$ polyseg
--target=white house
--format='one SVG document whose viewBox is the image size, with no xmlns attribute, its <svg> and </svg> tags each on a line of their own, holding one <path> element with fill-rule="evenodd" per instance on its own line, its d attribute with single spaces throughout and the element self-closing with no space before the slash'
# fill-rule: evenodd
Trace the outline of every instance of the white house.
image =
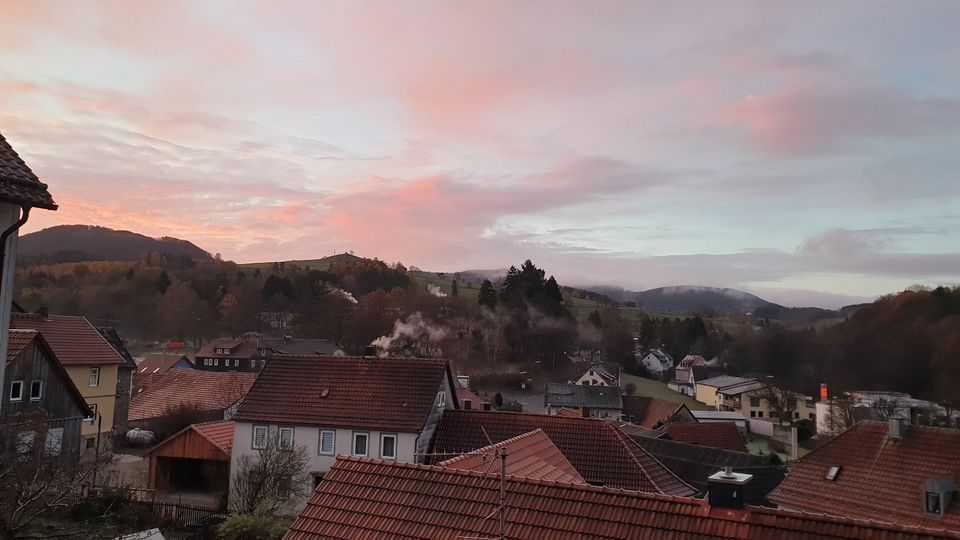
<svg viewBox="0 0 960 540">
<path fill-rule="evenodd" d="M 674 362 L 672 356 L 660 349 L 652 349 L 640 360 L 649 373 L 658 377 L 674 368 Z"/>
<path fill-rule="evenodd" d="M 442 359 L 297 356 L 278 355 L 271 358 L 260 374 L 234 417 L 235 427 L 231 460 L 231 477 L 241 456 L 255 454 L 275 437 L 281 447 L 305 447 L 310 458 L 308 471 L 317 485 L 335 462 L 338 454 L 413 463 L 421 461 L 422 454 L 426 453 L 443 411 L 457 408 L 455 386 L 447 361 Z"/>
<path fill-rule="evenodd" d="M 620 386 L 620 365 L 612 362 L 591 364 L 578 378 L 574 380 L 574 384 L 589 386 Z"/>
</svg>

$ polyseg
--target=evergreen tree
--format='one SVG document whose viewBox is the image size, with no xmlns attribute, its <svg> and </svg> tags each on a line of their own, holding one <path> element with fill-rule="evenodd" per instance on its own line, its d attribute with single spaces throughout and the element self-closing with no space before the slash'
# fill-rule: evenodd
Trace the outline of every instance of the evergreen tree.
<svg viewBox="0 0 960 540">
<path fill-rule="evenodd" d="M 453 298 L 459 297 L 458 284 L 457 280 L 455 279 L 451 281 L 451 297 L 455 297 Z"/>
<path fill-rule="evenodd" d="M 478 304 L 481 306 L 485 306 L 490 309 L 494 309 L 497 302 L 497 294 L 490 280 L 484 280 L 481 285 L 478 297 Z"/>
</svg>

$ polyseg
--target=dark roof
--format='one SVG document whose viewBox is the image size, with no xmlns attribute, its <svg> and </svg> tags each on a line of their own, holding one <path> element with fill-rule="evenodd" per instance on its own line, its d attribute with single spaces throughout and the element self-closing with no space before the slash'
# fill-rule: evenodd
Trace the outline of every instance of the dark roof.
<svg viewBox="0 0 960 540">
<path fill-rule="evenodd" d="M 506 484 L 507 501 L 505 537 L 513 539 L 596 538 L 619 539 L 762 539 L 785 538 L 809 540 L 881 538 L 885 540 L 903 540 L 925 538 L 959 538 L 960 533 L 943 531 L 920 533 L 915 529 L 756 507 L 739 510 L 710 507 L 705 499 L 684 498 L 514 477 L 508 477 Z M 497 538 L 500 475 L 411 464 L 378 461 L 340 456 L 285 537 L 289 540 L 313 540 L 338 538 L 411 539 Z"/>
<path fill-rule="evenodd" d="M 595 386 L 569 384 L 549 383 L 546 390 L 545 403 L 553 407 L 621 409 L 623 405 L 619 388 L 615 387 Z"/>
<path fill-rule="evenodd" d="M 649 429 L 657 427 L 670 421 L 675 414 L 685 405 L 681 403 L 674 402 L 646 396 L 622 396 L 623 406 L 623 419 L 630 422 Z"/>
<path fill-rule="evenodd" d="M 88 417 L 92 414 L 87 403 L 71 378 L 57 358 L 49 344 L 39 331 L 26 329 L 9 329 L 8 334 L 8 346 L 6 364 L 12 363 L 29 345 L 35 344 L 47 355 L 52 363 L 52 369 L 57 372 L 64 385 L 68 390 L 84 416 Z"/>
<path fill-rule="evenodd" d="M 691 367 L 694 378 L 694 381 L 700 381 L 724 375 L 727 372 L 723 368 L 707 366 L 695 366 Z"/>
<path fill-rule="evenodd" d="M 298 355 L 318 355 L 325 356 L 334 354 L 338 349 L 331 341 L 323 339 L 297 339 L 275 338 L 261 338 L 260 342 L 260 346 L 270 350 L 275 354 Z"/>
<path fill-rule="evenodd" d="M 446 412 L 441 419 L 433 440 L 431 453 L 465 453 L 539 429 L 545 433 L 586 481 L 592 484 L 628 489 L 677 495 L 691 495 L 697 491 L 687 485 L 625 435 L 611 422 L 590 418 L 575 418 L 517 413 L 456 410 Z"/>
<path fill-rule="evenodd" d="M 181 361 L 186 361 L 192 368 L 192 363 L 186 355 L 180 354 L 172 354 L 153 353 L 145 355 L 142 361 L 137 366 L 133 374 L 133 384 L 134 388 L 143 387 L 156 378 L 165 373 Z"/>
<path fill-rule="evenodd" d="M 247 359 L 257 356 L 260 347 L 257 339 L 218 338 L 205 345 L 196 353 L 195 357 L 228 358 L 234 358 Z M 216 349 L 228 348 L 232 351 L 228 354 L 217 353 Z"/>
<path fill-rule="evenodd" d="M 56 210 L 57 206 L 47 189 L 47 185 L 43 184 L 17 153 L 6 139 L 0 133 L 0 201 L 10 202 L 19 205 Z"/>
<path fill-rule="evenodd" d="M 131 369 L 135 369 L 137 365 L 132 356 L 127 349 L 124 341 L 119 335 L 116 329 L 112 327 L 100 327 L 96 329 L 104 338 L 124 360 L 125 367 Z"/>
<path fill-rule="evenodd" d="M 452 387 L 452 380 L 446 360 L 429 358 L 382 358 L 299 356 L 276 355 L 268 362 L 234 418 L 239 421 L 267 422 L 419 432 L 424 427 L 428 416 L 436 405 L 436 397 L 445 376 Z M 455 404 L 455 395 L 446 397 Z"/>
<path fill-rule="evenodd" d="M 734 472 L 751 474 L 755 477 L 749 483 L 745 493 L 745 501 L 750 504 L 765 504 L 767 495 L 784 479 L 784 467 L 769 464 L 768 458 L 740 452 L 735 452 L 660 438 L 636 436 L 632 439 L 656 458 L 684 481 L 700 490 L 701 494 L 706 493 L 708 485 L 706 478 L 727 466 L 733 467 Z"/>
<path fill-rule="evenodd" d="M 711 422 L 709 423 L 670 423 L 664 426 L 664 437 L 670 440 L 740 452 L 746 452 L 747 450 L 744 440 L 734 422 Z"/>
<path fill-rule="evenodd" d="M 200 411 L 213 411 L 226 409 L 246 395 L 257 376 L 257 373 L 239 372 L 226 372 L 180 369 L 173 369 L 158 377 L 132 398 L 129 410 L 129 420 L 144 420 L 162 416 L 168 409 L 182 405 L 195 405 Z"/>
<path fill-rule="evenodd" d="M 84 317 L 76 316 L 51 315 L 47 317 L 37 314 L 11 313 L 11 328 L 35 329 L 41 332 L 63 366 L 84 366 L 125 365 L 125 360 Z"/>
<path fill-rule="evenodd" d="M 923 490 L 925 482 L 941 477 L 948 477 L 960 485 L 960 429 L 911 426 L 901 440 L 888 438 L 888 423 L 863 421 L 806 455 L 793 466 L 783 483 L 769 495 L 770 500 L 779 504 L 809 511 L 929 527 L 947 527 L 960 531 L 960 502 L 956 497 L 942 518 L 924 515 L 923 507 Z M 830 467 L 839 467 L 839 473 L 834 480 L 827 480 L 826 475 Z"/>
<path fill-rule="evenodd" d="M 500 472 L 501 467 L 498 451 L 506 450 L 506 475 L 553 481 L 586 484 L 580 475 L 541 429 L 537 430 L 437 463 L 441 467 L 484 472 Z"/>
</svg>

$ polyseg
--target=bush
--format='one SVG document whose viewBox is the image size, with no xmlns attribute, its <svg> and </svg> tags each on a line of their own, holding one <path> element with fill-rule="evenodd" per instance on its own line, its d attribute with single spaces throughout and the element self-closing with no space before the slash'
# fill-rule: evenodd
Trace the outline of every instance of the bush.
<svg viewBox="0 0 960 540">
<path fill-rule="evenodd" d="M 281 538 L 286 531 L 288 525 L 284 519 L 274 515 L 258 512 L 252 513 L 231 513 L 227 518 L 217 529 L 220 538 L 224 540 L 273 540 Z"/>
<path fill-rule="evenodd" d="M 631 382 L 632 383 L 627 383 L 624 387 L 624 393 L 629 396 L 632 396 L 636 394 L 637 388 L 636 384 Z"/>
</svg>

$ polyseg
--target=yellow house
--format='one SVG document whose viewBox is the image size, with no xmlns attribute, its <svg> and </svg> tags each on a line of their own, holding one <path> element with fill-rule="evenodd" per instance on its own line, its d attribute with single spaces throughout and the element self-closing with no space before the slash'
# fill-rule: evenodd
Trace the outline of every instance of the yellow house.
<svg viewBox="0 0 960 540">
<path fill-rule="evenodd" d="M 35 329 L 41 333 L 93 412 L 92 418 L 83 424 L 82 431 L 85 448 L 95 448 L 99 437 L 101 447 L 109 442 L 108 436 L 115 428 L 126 424 L 125 412 L 130 398 L 129 390 L 131 373 L 124 359 L 84 317 L 76 316 L 49 315 L 45 313 L 11 313 L 11 328 Z"/>
</svg>

